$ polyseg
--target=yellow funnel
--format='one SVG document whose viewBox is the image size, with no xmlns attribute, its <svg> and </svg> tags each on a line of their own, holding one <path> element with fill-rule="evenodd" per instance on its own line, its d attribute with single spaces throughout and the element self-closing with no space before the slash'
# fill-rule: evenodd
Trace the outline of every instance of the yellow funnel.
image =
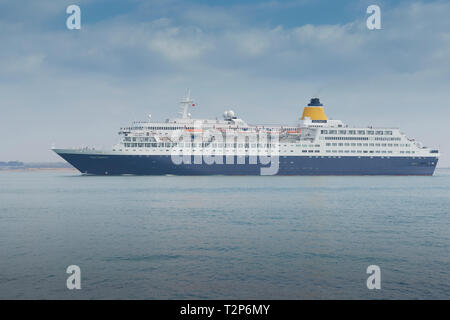
<svg viewBox="0 0 450 320">
<path fill-rule="evenodd" d="M 324 110 L 323 106 L 320 102 L 319 98 L 311 98 L 309 105 L 305 107 L 302 115 L 301 120 L 305 120 L 305 118 L 308 118 L 312 120 L 328 120 L 324 112 Z"/>
</svg>

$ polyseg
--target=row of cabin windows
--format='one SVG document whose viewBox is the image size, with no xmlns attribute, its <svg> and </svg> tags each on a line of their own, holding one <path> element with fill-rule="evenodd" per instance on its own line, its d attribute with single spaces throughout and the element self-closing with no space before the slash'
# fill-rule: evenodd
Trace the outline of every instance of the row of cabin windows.
<svg viewBox="0 0 450 320">
<path fill-rule="evenodd" d="M 368 141 L 370 138 L 372 141 L 372 138 L 366 137 L 347 137 L 349 136 L 343 137 L 337 137 L 333 136 L 335 137 L 325 137 L 325 140 L 363 140 Z M 399 141 L 402 139 L 399 137 L 389 137 L 383 138 L 385 137 L 379 138 L 380 137 L 375 137 L 374 141 Z"/>
<path fill-rule="evenodd" d="M 385 154 L 392 154 L 393 152 L 394 151 L 386 150 L 337 150 L 327 150 L 324 152 L 329 153 L 366 153 Z M 302 150 L 302 153 L 320 153 L 320 150 Z M 400 154 L 415 154 L 415 151 L 400 151 Z M 122 149 L 119 150 L 122 151 Z M 293 152 L 293 150 L 290 151 Z M 141 147 L 143 146 L 138 146 Z"/>
<path fill-rule="evenodd" d="M 184 126 L 164 127 L 155 127 L 151 126 L 153 127 L 131 127 L 121 129 L 123 130 L 175 130 L 186 129 L 190 130 L 194 129 L 194 127 L 188 126 Z M 299 128 L 295 127 L 291 127 L 285 128 L 287 127 L 282 127 L 280 128 L 265 128 L 266 131 L 276 131 L 282 129 L 282 130 L 293 131 L 299 130 Z M 248 130 L 247 129 L 249 128 L 244 127 L 240 129 Z"/>
<path fill-rule="evenodd" d="M 381 130 L 321 130 L 321 134 L 339 134 L 346 135 L 344 134 L 355 135 L 392 135 L 393 133 L 392 131 L 388 130 L 385 131 Z"/>
<path fill-rule="evenodd" d="M 275 147 L 275 145 L 269 144 L 239 144 L 233 143 L 235 144 L 229 143 L 223 144 L 221 143 L 217 144 L 195 143 L 125 143 L 125 147 L 147 147 L 162 148 L 167 147 L 165 148 L 180 147 L 207 147 L 209 146 L 223 148 L 223 147 L 228 148 L 250 148 L 250 146 L 253 148 L 268 148 Z"/>
<path fill-rule="evenodd" d="M 386 150 L 343 150 L 326 150 L 326 153 L 367 153 L 386 154 L 392 154 L 393 152 L 394 151 Z M 400 154 L 415 154 L 415 151 L 400 151 Z"/>
<path fill-rule="evenodd" d="M 369 138 L 367 137 L 325 137 L 325 140 L 369 140 Z"/>
<path fill-rule="evenodd" d="M 399 137 L 375 137 L 375 140 L 378 141 L 399 141 L 402 139 Z"/>
<path fill-rule="evenodd" d="M 152 147 L 156 148 L 173 147 L 206 147 L 210 146 L 214 148 L 237 148 L 235 147 L 242 148 L 271 148 L 276 146 L 280 147 L 282 146 L 287 148 L 291 146 L 285 144 L 283 145 L 277 144 L 279 145 L 271 144 L 259 144 L 225 143 L 226 144 L 220 143 L 214 143 L 210 144 L 204 143 L 125 143 L 125 147 Z M 303 145 L 303 147 L 311 147 L 312 145 Z M 296 147 L 300 147 L 302 145 L 296 145 Z M 320 147 L 320 145 L 314 145 L 316 147 Z"/>
<path fill-rule="evenodd" d="M 300 144 L 296 144 L 296 147 L 320 147 L 320 146 L 319 144 L 311 145 L 313 144 L 308 145 L 304 144 L 302 145 Z M 284 146 L 286 146 L 285 144 Z"/>
<path fill-rule="evenodd" d="M 131 141 L 135 142 L 138 141 L 142 142 L 146 142 L 154 140 L 153 138 L 145 137 L 138 137 L 140 138 L 132 137 L 126 137 L 125 136 L 124 141 Z"/>
<path fill-rule="evenodd" d="M 325 137 L 325 140 L 369 140 L 369 138 L 367 137 Z M 146 142 L 150 141 L 151 138 L 145 137 L 138 137 L 140 138 L 132 137 L 126 137 L 125 136 L 124 141 L 130 142 L 129 141 L 137 142 L 135 141 L 142 142 Z M 398 137 L 376 137 L 375 140 L 378 141 L 399 141 L 402 139 Z"/>
<path fill-rule="evenodd" d="M 232 143 L 214 143 L 210 144 L 204 143 L 125 143 L 125 147 L 152 147 L 156 148 L 173 147 L 206 147 L 210 146 L 214 148 L 237 148 L 235 147 L 244 148 L 267 148 L 276 147 L 277 145 L 267 144 L 246 144 L 238 143 L 240 144 Z M 354 146 L 387 147 L 410 147 L 410 144 L 402 144 L 370 143 L 326 143 L 326 146 Z M 296 147 L 310 147 L 313 145 L 296 145 Z M 283 145 L 278 144 L 279 147 L 292 147 L 285 144 Z M 316 144 L 315 147 L 319 147 L 321 146 Z"/>
<path fill-rule="evenodd" d="M 153 138 L 145 137 L 125 137 L 124 140 L 126 142 L 147 142 L 154 141 L 154 139 Z M 249 140 L 247 137 L 246 142 L 249 142 Z"/>
<path fill-rule="evenodd" d="M 391 144 L 381 143 L 383 144 L 375 143 L 377 144 L 372 143 L 368 144 L 368 143 L 361 144 L 363 143 L 326 143 L 326 146 L 364 146 L 387 147 L 385 146 L 392 147 L 408 147 L 411 145 L 409 144 Z"/>
<path fill-rule="evenodd" d="M 194 129 L 194 127 L 188 126 L 183 126 L 159 127 L 155 127 L 151 126 L 153 127 L 131 127 L 123 128 L 123 130 L 172 130 L 189 129 Z"/>
</svg>

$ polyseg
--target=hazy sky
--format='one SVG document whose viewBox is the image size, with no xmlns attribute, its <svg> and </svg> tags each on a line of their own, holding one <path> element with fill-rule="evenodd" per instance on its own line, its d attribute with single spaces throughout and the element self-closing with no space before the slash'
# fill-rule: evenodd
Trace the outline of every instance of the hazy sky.
<svg viewBox="0 0 450 320">
<path fill-rule="evenodd" d="M 409 136 L 441 150 L 440 166 L 450 166 L 450 1 L 331 1 L 310 0 L 274 1 L 188 1 L 170 0 L 148 1 L 129 0 L 41 1 L 0 0 L 0 133 L 2 137 L 0 160 L 45 161 L 60 161 L 50 150 L 52 143 L 59 147 L 86 146 L 109 147 L 117 142 L 119 128 L 137 120 L 145 120 L 150 112 L 154 121 L 176 116 L 179 101 L 188 86 L 197 104 L 193 117 L 214 118 L 230 107 L 248 123 L 291 123 L 298 119 L 310 97 L 318 95 L 325 105 L 327 115 L 351 125 L 398 126 Z M 66 9 L 71 3 L 81 6 L 82 30 L 67 30 L 66 25 Z M 370 31 L 366 27 L 366 7 L 374 3 L 381 7 L 382 29 Z"/>
</svg>

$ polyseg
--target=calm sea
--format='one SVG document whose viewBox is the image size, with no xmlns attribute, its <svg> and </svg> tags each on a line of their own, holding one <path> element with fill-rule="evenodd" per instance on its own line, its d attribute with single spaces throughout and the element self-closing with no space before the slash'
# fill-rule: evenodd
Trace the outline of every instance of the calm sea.
<svg viewBox="0 0 450 320">
<path fill-rule="evenodd" d="M 223 176 L 203 177 L 139 177 L 135 176 L 111 177 L 81 176 L 74 172 L 0 172 L 0 299 L 107 299 L 328 299 L 332 298 L 355 299 L 414 299 L 450 299 L 450 170 L 441 169 L 432 177 L 267 177 L 227 177 Z M 66 267 L 77 264 L 81 269 L 81 290 L 67 290 L 66 285 Z M 368 290 L 366 286 L 366 267 L 377 264 L 381 269 L 381 290 Z"/>
</svg>

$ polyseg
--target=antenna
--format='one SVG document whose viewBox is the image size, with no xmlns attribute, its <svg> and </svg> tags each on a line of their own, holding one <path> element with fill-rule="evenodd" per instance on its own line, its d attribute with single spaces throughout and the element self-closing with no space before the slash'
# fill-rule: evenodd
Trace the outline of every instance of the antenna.
<svg viewBox="0 0 450 320">
<path fill-rule="evenodd" d="M 186 94 L 186 95 L 180 102 L 180 107 L 181 109 L 180 114 L 181 114 L 183 119 L 189 118 L 190 114 L 188 112 L 190 106 L 192 106 L 193 102 L 190 97 L 190 90 L 188 87 Z"/>
</svg>

